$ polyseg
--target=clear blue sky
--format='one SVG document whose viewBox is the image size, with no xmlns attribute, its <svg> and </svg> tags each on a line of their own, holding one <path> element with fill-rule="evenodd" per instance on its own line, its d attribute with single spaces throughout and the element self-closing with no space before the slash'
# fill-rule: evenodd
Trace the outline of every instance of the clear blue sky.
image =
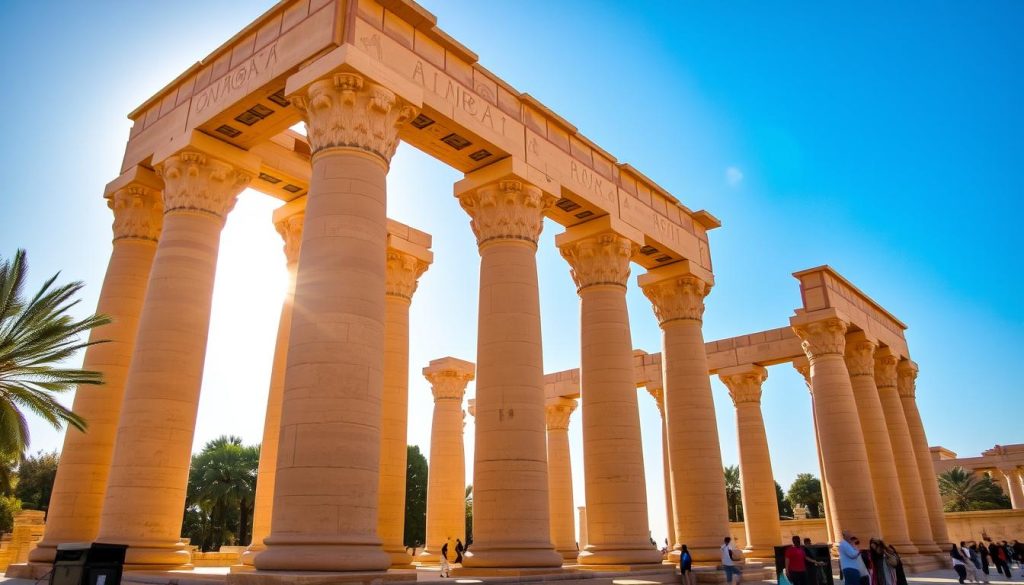
<svg viewBox="0 0 1024 585">
<path fill-rule="evenodd" d="M 564 116 L 594 141 L 660 183 L 692 209 L 708 209 L 725 224 L 711 235 L 717 285 L 706 306 L 705 333 L 708 340 L 782 326 L 800 302 L 794 270 L 829 263 L 908 324 L 911 353 L 921 368 L 917 394 L 931 442 L 969 456 L 998 443 L 1024 443 L 1021 341 L 1024 337 L 1021 237 L 1024 185 L 1024 5 L 1016 2 L 859 4 L 645 2 L 642 8 L 610 1 L 429 2 L 444 29 L 479 54 L 484 65 Z M 116 176 L 129 126 L 125 114 L 270 6 L 270 2 L 205 2 L 186 0 L 167 6 L 109 2 L 5 5 L 6 33 L 0 40 L 5 99 L 0 147 L 5 167 L 0 255 L 28 248 L 35 282 L 56 271 L 87 283 L 83 308 L 93 308 L 109 253 L 110 214 L 100 198 L 103 185 Z M 284 259 L 268 219 L 275 202 L 248 192 L 231 217 L 225 233 L 196 444 L 228 431 L 259 441 Z M 423 278 L 413 306 L 411 442 L 428 447 L 430 392 L 417 370 L 441 355 L 475 359 L 476 252 L 466 217 L 450 195 L 457 173 L 405 146 L 392 165 L 389 214 L 435 235 L 436 263 Z M 763 403 L 776 477 L 785 487 L 799 471 L 817 473 L 807 392 L 791 367 L 771 367 Z M 559 227 L 548 221 L 539 253 L 546 369 L 555 372 L 578 364 L 578 302 L 565 265 L 552 244 Z M 634 287 L 629 294 L 635 347 L 658 352 L 661 337 L 647 301 Z M 737 462 L 733 409 L 723 386 L 714 380 L 724 462 Z M 648 397 L 641 395 L 649 476 L 661 476 L 656 410 Z M 57 449 L 61 438 L 34 421 L 34 448 Z M 660 534 L 660 486 L 649 487 L 654 535 Z M 577 478 L 581 464 L 577 423 L 573 443 Z"/>
</svg>

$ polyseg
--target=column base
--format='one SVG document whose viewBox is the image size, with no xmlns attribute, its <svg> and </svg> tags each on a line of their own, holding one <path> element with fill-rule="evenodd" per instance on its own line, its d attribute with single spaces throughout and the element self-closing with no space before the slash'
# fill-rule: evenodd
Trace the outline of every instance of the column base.
<svg viewBox="0 0 1024 585">
<path fill-rule="evenodd" d="M 689 545 L 688 549 L 695 564 L 721 564 L 721 544 L 715 545 L 707 545 L 703 546 L 695 545 Z M 674 549 L 669 552 L 668 559 L 674 564 L 679 565 L 681 553 L 679 549 Z M 772 558 L 774 557 L 774 553 L 772 553 Z"/>
<path fill-rule="evenodd" d="M 948 547 L 944 552 L 939 546 L 939 545 L 933 542 L 915 542 L 914 544 L 920 554 L 925 555 L 937 554 L 946 555 L 948 551 Z"/>
<path fill-rule="evenodd" d="M 289 571 L 270 571 L 255 570 L 228 573 L 224 585 L 334 585 L 340 583 L 355 585 L 363 584 L 368 585 L 378 585 L 382 583 L 405 582 L 414 582 L 417 578 L 416 573 L 389 573 L 385 571 L 375 572 Z"/>
<path fill-rule="evenodd" d="M 451 575 L 455 577 L 528 577 L 552 575 L 569 575 L 579 572 L 574 569 L 559 567 L 477 567 L 471 568 L 465 567 L 451 568 Z"/>
<path fill-rule="evenodd" d="M 53 567 L 52 563 L 31 561 L 27 563 L 21 563 L 9 565 L 3 575 L 8 578 L 15 578 L 37 580 L 41 579 L 49 574 Z"/>
<path fill-rule="evenodd" d="M 918 574 L 947 568 L 951 568 L 952 564 L 947 555 L 935 554 L 917 554 L 919 555 L 901 556 L 905 571 L 909 574 Z"/>
<path fill-rule="evenodd" d="M 56 543 L 52 543 L 41 541 L 29 552 L 28 559 L 29 563 L 37 562 L 42 563 L 49 564 L 54 561 L 56 554 Z"/>
<path fill-rule="evenodd" d="M 623 548 L 603 548 L 591 544 L 579 553 L 578 561 L 582 568 L 586 566 L 648 566 L 660 564 L 663 559 L 661 552 L 648 547 L 631 549 Z"/>
<path fill-rule="evenodd" d="M 124 570 L 154 570 L 158 571 L 173 570 L 189 570 L 193 568 L 191 561 L 191 553 L 186 543 L 180 541 L 169 546 L 155 546 L 129 545 L 126 553 L 124 565 Z M 110 542 L 114 539 L 100 540 Z"/>
<path fill-rule="evenodd" d="M 574 565 L 574 569 L 587 572 L 604 572 L 608 571 L 621 572 L 636 572 L 641 571 L 648 572 L 654 570 L 663 569 L 669 566 L 660 562 L 655 563 L 627 564 Z"/>
<path fill-rule="evenodd" d="M 426 549 L 415 556 L 411 561 L 412 562 L 417 565 L 438 565 L 440 562 L 440 552 L 436 553 Z"/>
<path fill-rule="evenodd" d="M 473 550 L 465 554 L 462 566 L 467 569 L 506 569 L 527 570 L 537 568 L 550 568 L 561 569 L 563 562 L 562 557 L 552 548 L 486 548 L 475 544 Z"/>
<path fill-rule="evenodd" d="M 243 552 L 240 558 L 240 565 L 253 566 L 255 558 L 267 548 L 262 543 L 258 545 L 252 544 Z"/>
<path fill-rule="evenodd" d="M 565 563 L 572 564 L 576 564 L 580 551 L 575 548 L 567 548 L 565 549 L 556 549 L 556 551 L 562 558 Z"/>
<path fill-rule="evenodd" d="M 390 556 L 377 544 L 315 543 L 300 543 L 274 542 L 272 538 L 265 541 L 267 548 L 255 558 L 254 565 L 261 572 L 272 571 L 325 572 L 357 572 L 364 573 L 377 571 L 384 573 L 390 565 Z"/>
</svg>

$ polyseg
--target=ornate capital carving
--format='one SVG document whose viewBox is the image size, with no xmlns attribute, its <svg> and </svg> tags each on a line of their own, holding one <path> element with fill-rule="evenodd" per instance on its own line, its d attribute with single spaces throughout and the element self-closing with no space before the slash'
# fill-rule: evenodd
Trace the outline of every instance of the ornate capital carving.
<svg viewBox="0 0 1024 585">
<path fill-rule="evenodd" d="M 412 255 L 389 247 L 386 254 L 386 295 L 405 299 L 410 301 L 418 285 L 418 279 L 429 267 L 428 263 Z"/>
<path fill-rule="evenodd" d="M 299 211 L 274 223 L 276 231 L 280 234 L 284 241 L 284 252 L 289 266 L 296 264 L 299 257 L 305 215 L 304 211 Z"/>
<path fill-rule="evenodd" d="M 501 180 L 460 195 L 459 200 L 462 207 L 471 217 L 471 226 L 480 246 L 494 240 L 518 240 L 527 241 L 535 245 L 543 228 L 543 214 L 556 202 L 554 197 L 544 193 L 537 187 L 517 180 Z"/>
<path fill-rule="evenodd" d="M 557 399 L 546 403 L 546 428 L 548 431 L 557 430 L 567 430 L 569 425 L 570 417 L 577 407 L 577 400 L 569 398 L 560 397 Z"/>
<path fill-rule="evenodd" d="M 337 147 L 358 149 L 377 155 L 388 165 L 399 143 L 398 132 L 401 125 L 415 117 L 417 110 L 387 89 L 353 73 L 336 73 L 329 78 L 313 82 L 302 95 L 293 96 L 292 101 L 305 115 L 307 134 L 314 155 L 323 150 Z"/>
<path fill-rule="evenodd" d="M 800 373 L 804 380 L 808 392 L 813 394 L 812 390 L 810 372 L 810 362 L 805 358 L 798 358 L 792 362 L 793 367 Z"/>
<path fill-rule="evenodd" d="M 831 317 L 819 321 L 815 321 L 805 324 L 793 326 L 794 331 L 802 340 L 802 347 L 809 360 L 812 362 L 818 358 L 828 355 L 843 355 L 845 350 L 845 335 L 848 325 L 844 320 L 835 317 Z"/>
<path fill-rule="evenodd" d="M 456 400 L 461 403 L 467 384 L 475 378 L 475 369 L 472 363 L 450 357 L 434 360 L 422 372 L 424 376 L 431 384 L 435 401 L 446 400 Z M 474 412 L 474 403 L 470 401 L 470 414 Z"/>
<path fill-rule="evenodd" d="M 657 387 L 645 386 L 648 392 L 654 399 L 663 420 L 665 415 L 664 404 L 664 391 L 662 387 Z"/>
<path fill-rule="evenodd" d="M 711 285 L 694 275 L 685 275 L 652 283 L 643 287 L 643 292 L 651 302 L 656 316 L 662 326 L 669 322 L 676 320 L 694 320 L 700 322 L 704 311 L 704 299 L 711 290 Z"/>
<path fill-rule="evenodd" d="M 917 364 L 910 360 L 901 360 L 897 367 L 897 388 L 900 396 L 904 397 L 915 398 L 916 392 L 916 380 L 918 373 L 918 368 Z"/>
<path fill-rule="evenodd" d="M 879 389 L 884 388 L 892 388 L 897 387 L 898 382 L 897 377 L 897 368 L 899 361 L 899 357 L 887 350 L 886 348 L 876 353 L 874 363 L 874 372 L 876 385 Z"/>
<path fill-rule="evenodd" d="M 136 184 L 117 190 L 107 202 L 108 206 L 114 212 L 114 219 L 112 227 L 115 241 L 121 239 L 135 239 L 157 241 L 162 228 L 163 210 L 163 203 L 159 192 L 141 185 Z"/>
<path fill-rule="evenodd" d="M 745 372 L 718 376 L 728 389 L 735 406 L 746 403 L 760 403 L 763 382 L 767 379 L 767 370 L 762 367 L 755 367 Z"/>
<path fill-rule="evenodd" d="M 625 288 L 630 272 L 630 259 L 638 249 L 638 245 L 627 238 L 613 232 L 606 232 L 576 240 L 559 248 L 561 253 L 570 265 L 570 273 L 577 286 L 578 292 L 587 287 L 597 285 L 617 285 Z"/>
<path fill-rule="evenodd" d="M 875 372 L 875 351 L 877 347 L 876 343 L 861 336 L 858 338 L 847 339 L 845 350 L 845 360 L 850 376 L 873 376 Z"/>
<path fill-rule="evenodd" d="M 184 151 L 170 157 L 158 165 L 157 170 L 164 180 L 164 203 L 165 213 L 185 210 L 213 215 L 223 221 L 234 206 L 239 194 L 249 183 L 252 178 L 250 174 L 222 161 L 197 151 Z"/>
</svg>

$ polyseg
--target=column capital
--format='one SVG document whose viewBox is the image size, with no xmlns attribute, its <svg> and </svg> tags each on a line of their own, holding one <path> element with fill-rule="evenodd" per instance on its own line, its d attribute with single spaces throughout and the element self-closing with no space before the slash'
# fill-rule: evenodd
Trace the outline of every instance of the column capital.
<svg viewBox="0 0 1024 585">
<path fill-rule="evenodd" d="M 768 376 L 767 369 L 761 366 L 750 364 L 727 368 L 719 371 L 719 378 L 725 384 L 734 403 L 737 407 L 741 404 L 750 403 L 759 404 L 762 392 L 762 385 Z"/>
<path fill-rule="evenodd" d="M 199 150 L 187 149 L 168 157 L 157 165 L 157 170 L 164 181 L 164 207 L 166 213 L 179 212 L 195 212 L 211 215 L 223 222 L 236 203 L 237 197 L 253 178 L 251 174 L 224 161 L 214 158 Z"/>
<path fill-rule="evenodd" d="M 653 397 L 662 419 L 664 419 L 665 413 L 664 406 L 665 408 L 664 399 L 664 391 L 663 387 L 646 385 L 645 388 L 649 394 Z"/>
<path fill-rule="evenodd" d="M 556 236 L 555 242 L 562 256 L 570 265 L 570 272 L 579 292 L 588 287 L 599 285 L 616 285 L 625 288 L 630 272 L 630 260 L 638 251 L 644 234 L 608 215 L 600 218 L 569 228 L 563 233 Z"/>
<path fill-rule="evenodd" d="M 130 239 L 157 241 L 161 232 L 163 219 L 163 203 L 160 191 L 144 184 L 134 182 L 114 191 L 107 201 L 108 207 L 113 211 L 114 219 L 112 227 L 113 233 L 113 240 Z"/>
<path fill-rule="evenodd" d="M 805 357 L 800 357 L 795 359 L 791 362 L 793 366 L 803 378 L 808 391 L 813 394 L 812 390 L 810 374 L 810 361 Z"/>
<path fill-rule="evenodd" d="M 873 376 L 875 372 L 875 356 L 878 345 L 862 331 L 855 331 L 846 334 L 844 357 L 850 376 Z"/>
<path fill-rule="evenodd" d="M 801 346 L 811 363 L 820 358 L 830 355 L 842 357 L 845 353 L 846 333 L 850 323 L 836 312 L 822 317 L 807 315 L 799 315 L 791 318 L 791 325 L 794 331 L 802 341 Z"/>
<path fill-rule="evenodd" d="M 300 251 L 305 215 L 305 209 L 303 205 L 301 208 L 286 210 L 290 212 L 279 214 L 275 212 L 273 219 L 276 231 L 280 234 L 284 241 L 284 252 L 286 256 L 286 261 L 288 266 L 294 266 L 298 261 Z"/>
<path fill-rule="evenodd" d="M 475 378 L 475 367 L 473 363 L 451 357 L 446 357 L 430 361 L 429 365 L 422 370 L 423 375 L 432 384 L 432 391 L 436 401 L 441 400 L 455 400 L 461 403 L 467 384 Z"/>
<path fill-rule="evenodd" d="M 544 213 L 554 205 L 556 198 L 537 187 L 515 176 L 510 176 L 458 194 L 460 205 L 471 217 L 471 227 L 480 247 L 489 242 L 501 240 L 516 240 L 528 242 L 535 247 L 542 230 Z"/>
<path fill-rule="evenodd" d="M 386 253 L 386 295 L 390 297 L 397 297 L 410 301 L 418 286 L 418 279 L 428 268 L 430 263 L 415 255 L 394 247 L 389 246 Z"/>
<path fill-rule="evenodd" d="M 353 72 L 335 72 L 313 82 L 289 98 L 304 115 L 309 142 L 314 156 L 323 151 L 333 148 L 348 148 L 368 152 L 382 159 L 385 165 L 389 165 L 399 142 L 398 131 L 403 124 L 416 116 L 417 108 L 390 90 Z"/>
<path fill-rule="evenodd" d="M 467 399 L 467 406 L 466 410 L 469 414 L 475 418 L 476 412 L 475 398 Z"/>
<path fill-rule="evenodd" d="M 709 293 L 713 285 L 713 278 L 710 273 L 704 274 L 693 270 L 693 266 L 687 260 L 667 266 L 650 270 L 638 278 L 638 283 L 651 303 L 661 326 L 673 321 L 686 320 L 701 322 L 704 310 L 704 299 Z"/>
<path fill-rule="evenodd" d="M 884 388 L 896 388 L 898 385 L 898 371 L 899 357 L 886 347 L 882 347 L 875 352 L 874 365 L 874 373 L 876 385 L 879 389 Z"/>
<path fill-rule="evenodd" d="M 918 367 L 916 363 L 909 359 L 905 359 L 900 361 L 897 367 L 897 389 L 901 397 L 915 398 L 916 392 L 916 380 L 918 373 Z"/>
<path fill-rule="evenodd" d="M 555 430 L 567 430 L 569 425 L 571 415 L 577 407 L 577 400 L 571 398 L 561 397 L 556 397 L 547 399 L 545 404 L 546 420 L 546 430 L 550 431 Z"/>
</svg>

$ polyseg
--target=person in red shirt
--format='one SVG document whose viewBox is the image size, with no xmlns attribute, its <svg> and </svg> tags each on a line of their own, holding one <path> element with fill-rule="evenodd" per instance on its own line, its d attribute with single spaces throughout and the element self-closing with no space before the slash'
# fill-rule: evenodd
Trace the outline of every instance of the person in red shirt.
<svg viewBox="0 0 1024 585">
<path fill-rule="evenodd" d="M 787 548 L 784 553 L 785 557 L 785 564 L 786 576 L 793 585 L 807 585 L 807 566 L 810 561 L 807 558 L 806 553 L 801 545 L 799 536 L 792 536 L 793 545 Z"/>
</svg>

